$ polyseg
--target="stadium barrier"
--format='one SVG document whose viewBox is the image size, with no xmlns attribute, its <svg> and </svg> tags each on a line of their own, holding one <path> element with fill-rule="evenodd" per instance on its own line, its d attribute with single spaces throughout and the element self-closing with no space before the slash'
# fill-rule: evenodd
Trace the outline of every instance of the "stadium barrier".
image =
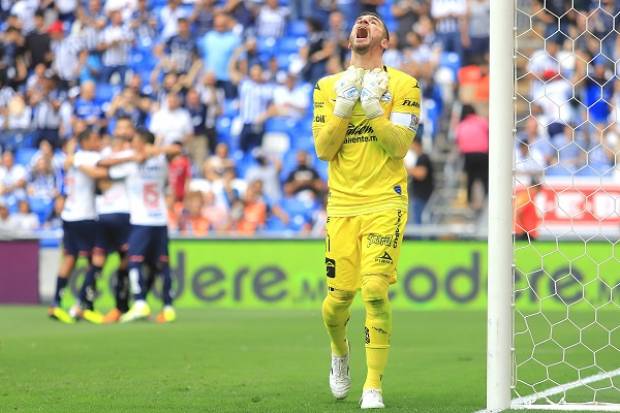
<svg viewBox="0 0 620 413">
<path fill-rule="evenodd" d="M 325 293 L 324 242 L 316 240 L 219 240 L 175 239 L 170 243 L 170 256 L 177 307 L 188 307 L 318 309 Z M 530 244 L 523 243 L 516 256 L 517 267 L 516 276 L 517 305 L 521 308 L 538 308 L 540 300 L 549 310 L 566 308 L 564 303 L 574 303 L 575 310 L 589 303 L 603 304 L 613 300 L 620 304 L 620 275 L 617 271 L 617 251 L 608 243 L 592 242 L 585 245 L 580 242 L 563 243 L 559 246 L 552 242 L 537 242 Z M 399 268 L 398 282 L 390 289 L 393 308 L 401 310 L 486 309 L 487 243 L 476 241 L 410 241 L 403 243 Z M 43 248 L 41 255 L 41 281 L 42 301 L 48 301 L 52 292 L 59 255 L 58 249 Z M 113 256 L 104 268 L 97 305 L 104 309 L 113 306 L 112 287 L 108 281 L 118 262 Z M 85 272 L 85 262 L 81 261 L 70 283 L 74 297 Z M 159 288 L 156 284 L 153 302 L 158 307 Z M 546 256 L 542 268 L 540 256 Z M 354 305 L 361 306 L 360 299 Z"/>
<path fill-rule="evenodd" d="M 35 239 L 2 239 L 2 235 L 0 232 L 0 304 L 36 304 L 39 300 L 39 281 L 38 277 L 39 269 L 39 241 Z"/>
</svg>

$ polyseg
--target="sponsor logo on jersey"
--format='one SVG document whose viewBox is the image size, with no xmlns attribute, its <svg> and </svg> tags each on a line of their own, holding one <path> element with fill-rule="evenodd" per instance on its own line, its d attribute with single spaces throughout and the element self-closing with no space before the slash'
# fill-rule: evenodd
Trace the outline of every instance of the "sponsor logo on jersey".
<svg viewBox="0 0 620 413">
<path fill-rule="evenodd" d="M 325 116 L 323 115 L 317 115 L 316 117 L 315 115 L 314 122 L 317 123 L 325 123 Z"/>
<path fill-rule="evenodd" d="M 397 185 L 393 187 L 394 191 L 399 195 L 402 195 L 402 189 L 400 185 Z"/>
<path fill-rule="evenodd" d="M 324 107 L 324 102 L 320 101 L 315 101 L 314 104 L 314 108 L 316 109 L 320 109 Z"/>
<path fill-rule="evenodd" d="M 369 329 L 366 327 L 364 327 L 365 331 L 365 342 L 366 344 L 370 344 L 370 340 Z"/>
<path fill-rule="evenodd" d="M 395 228 L 394 240 L 393 244 L 393 248 L 397 248 L 400 234 L 400 226 L 402 219 L 403 214 L 401 210 L 397 210 L 397 218 Z"/>
<path fill-rule="evenodd" d="M 374 131 L 372 127 L 367 123 L 362 123 L 354 127 L 352 124 L 349 124 L 346 132 L 346 136 L 358 135 L 374 133 Z"/>
<path fill-rule="evenodd" d="M 391 235 L 386 235 L 375 233 L 369 233 L 367 237 L 367 248 L 368 248 L 374 245 L 383 246 L 389 246 L 392 244 L 393 236 Z"/>
<path fill-rule="evenodd" d="M 412 107 L 419 107 L 419 103 L 417 101 L 410 99 L 404 99 L 401 105 L 403 106 Z"/>
<path fill-rule="evenodd" d="M 375 258 L 375 262 L 381 263 L 384 264 L 392 264 L 393 262 L 393 260 L 389 253 L 386 250 L 383 254 Z"/>
</svg>

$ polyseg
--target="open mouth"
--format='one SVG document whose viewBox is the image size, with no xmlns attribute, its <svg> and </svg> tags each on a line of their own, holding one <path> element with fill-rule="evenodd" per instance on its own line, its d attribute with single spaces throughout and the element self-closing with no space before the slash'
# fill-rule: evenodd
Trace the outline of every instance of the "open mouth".
<svg viewBox="0 0 620 413">
<path fill-rule="evenodd" d="M 365 26 L 358 26 L 356 30 L 356 38 L 359 39 L 365 39 L 369 37 L 369 31 L 367 27 Z"/>
</svg>

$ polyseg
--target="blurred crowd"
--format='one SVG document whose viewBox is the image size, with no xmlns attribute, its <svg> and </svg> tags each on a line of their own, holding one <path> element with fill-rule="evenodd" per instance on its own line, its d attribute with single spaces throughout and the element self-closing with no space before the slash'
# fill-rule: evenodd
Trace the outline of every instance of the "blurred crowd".
<svg viewBox="0 0 620 413">
<path fill-rule="evenodd" d="M 327 167 L 315 157 L 311 133 L 313 84 L 322 76 L 343 70 L 348 60 L 347 38 L 355 16 L 362 10 L 378 11 L 391 31 L 390 46 L 384 56 L 385 63 L 418 77 L 423 91 L 422 126 L 405 162 L 411 178 L 412 222 L 421 223 L 423 210 L 433 192 L 433 165 L 428 155 L 434 151 L 438 135 L 447 134 L 464 159 L 468 193 L 477 179 L 486 191 L 488 176 L 488 148 L 489 0 L 89 0 L 0 0 L 0 144 L 3 150 L 0 171 L 0 225 L 27 229 L 58 228 L 62 205 L 64 148 L 85 127 L 97 127 L 105 137 L 114 134 L 119 119 L 130 119 L 134 125 L 148 127 L 161 143 L 182 142 L 186 153 L 173 160 L 170 170 L 169 212 L 172 232 L 191 235 L 280 231 L 321 235 L 324 226 Z M 620 96 L 614 70 L 619 38 L 613 29 L 619 8 L 613 0 L 567 2 L 560 0 L 543 0 L 519 0 L 520 16 L 531 15 L 531 29 L 520 34 L 538 39 L 539 50 L 518 60 L 519 94 L 523 116 L 519 118 L 516 169 L 525 180 L 538 175 L 605 175 L 613 173 L 616 129 L 602 127 L 615 118 L 615 102 Z"/>
</svg>

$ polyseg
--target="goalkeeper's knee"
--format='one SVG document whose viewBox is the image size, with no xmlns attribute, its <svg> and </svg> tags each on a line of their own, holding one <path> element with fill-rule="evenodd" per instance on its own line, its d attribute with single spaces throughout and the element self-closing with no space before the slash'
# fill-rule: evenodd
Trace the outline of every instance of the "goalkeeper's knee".
<svg viewBox="0 0 620 413">
<path fill-rule="evenodd" d="M 391 309 L 388 296 L 388 289 L 389 283 L 386 277 L 379 275 L 367 275 L 362 278 L 362 297 L 366 310 L 365 336 L 366 345 L 378 348 L 385 347 L 389 347 L 389 341 L 392 329 L 391 314 Z"/>
<path fill-rule="evenodd" d="M 330 290 L 325 298 L 323 302 L 322 309 L 323 320 L 327 326 L 336 326 L 343 323 L 343 321 L 345 324 L 349 317 L 349 310 L 350 306 L 353 301 L 355 294 L 354 292 L 335 290 Z"/>
</svg>

